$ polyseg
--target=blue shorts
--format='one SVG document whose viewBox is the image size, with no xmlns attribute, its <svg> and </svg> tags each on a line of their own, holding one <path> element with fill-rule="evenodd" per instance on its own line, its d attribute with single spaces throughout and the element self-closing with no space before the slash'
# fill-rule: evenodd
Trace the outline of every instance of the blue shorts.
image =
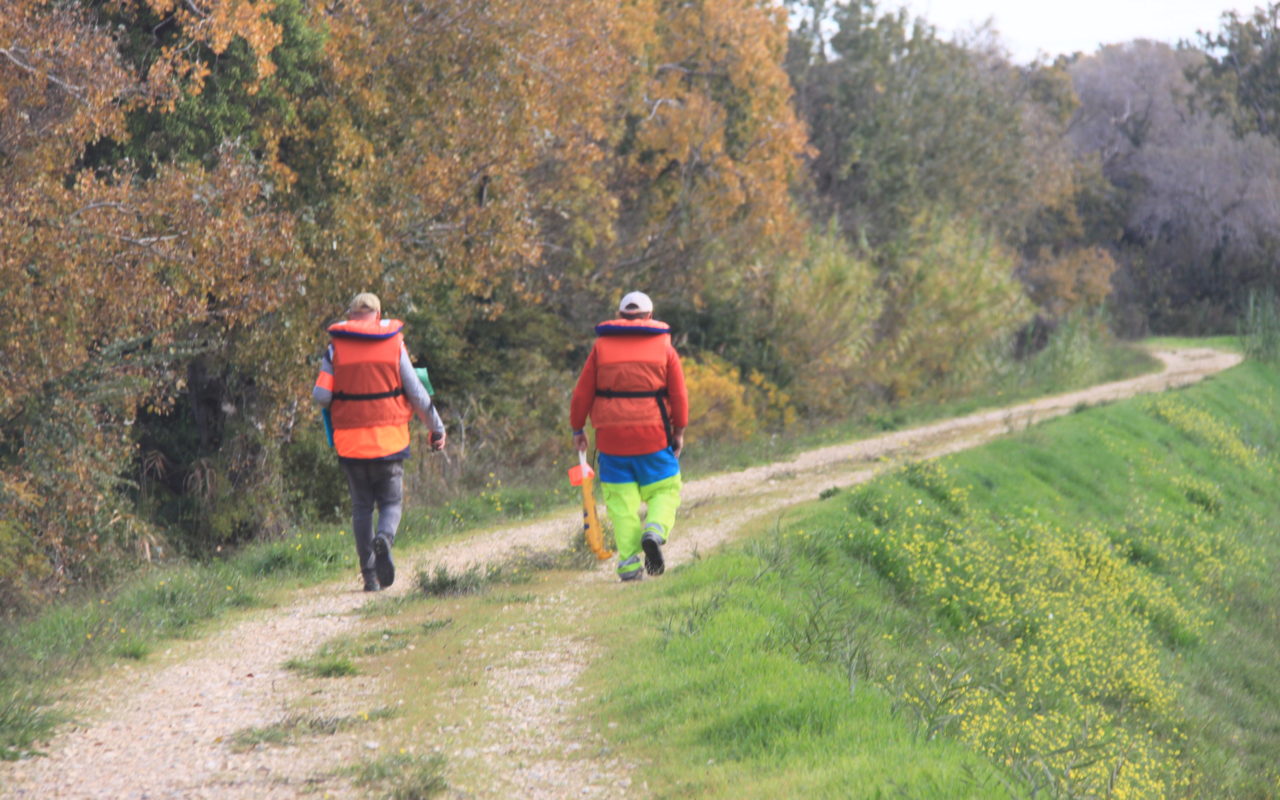
<svg viewBox="0 0 1280 800">
<path fill-rule="evenodd" d="M 601 452 L 598 456 L 599 478 L 602 483 L 633 483 L 644 486 L 672 477 L 680 473 L 679 462 L 672 449 L 668 447 L 653 453 L 642 455 L 623 456 L 611 455 Z"/>
</svg>

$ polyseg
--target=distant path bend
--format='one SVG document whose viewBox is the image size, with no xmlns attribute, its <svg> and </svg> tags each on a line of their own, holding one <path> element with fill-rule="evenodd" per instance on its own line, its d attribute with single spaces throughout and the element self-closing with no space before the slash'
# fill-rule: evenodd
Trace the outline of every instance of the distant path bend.
<svg viewBox="0 0 1280 800">
<path fill-rule="evenodd" d="M 309 656 L 324 641 L 361 630 L 369 624 L 353 612 L 369 599 L 346 579 L 298 593 L 290 604 L 252 613 L 198 642 L 176 642 L 152 664 L 123 665 L 75 689 L 71 710 L 82 721 L 62 729 L 46 747 L 47 757 L 0 764 L 0 796 L 7 798 L 184 798 L 227 798 L 362 797 L 343 780 L 332 777 L 332 767 L 366 759 L 392 744 L 365 741 L 361 732 L 311 739 L 298 746 L 235 752 L 228 745 L 237 730 L 279 722 L 300 700 L 344 714 L 389 702 L 378 676 L 361 676 L 327 684 L 329 696 L 314 698 L 315 688 L 281 666 L 290 658 Z M 540 616 L 582 609 L 581 593 L 618 589 L 611 565 L 602 564 L 549 599 L 512 613 L 525 615 L 477 644 L 494 653 L 515 637 L 538 648 L 515 651 L 486 668 L 490 686 L 476 718 L 488 720 L 482 732 L 438 731 L 451 770 L 488 776 L 454 790 L 451 796 L 475 798 L 635 797 L 633 767 L 614 755 L 584 763 L 581 753 L 568 757 L 565 731 L 580 723 L 573 684 L 593 659 L 592 641 L 578 637 L 527 637 L 521 631 L 537 631 Z M 1187 385 L 1239 363 L 1241 356 L 1205 348 L 1153 349 L 1165 366 L 1161 372 L 802 453 L 785 461 L 687 481 L 680 520 L 667 551 L 668 563 L 678 565 L 729 540 L 744 524 L 817 496 L 819 489 L 862 482 L 903 458 L 933 458 L 970 447 L 1076 408 Z M 560 549 L 578 525 L 572 516 L 491 530 L 464 540 L 400 555 L 401 580 L 389 592 L 412 592 L 414 569 L 442 564 L 453 570 L 504 560 L 517 548 Z M 442 698 L 418 697 L 410 702 L 442 702 Z"/>
</svg>

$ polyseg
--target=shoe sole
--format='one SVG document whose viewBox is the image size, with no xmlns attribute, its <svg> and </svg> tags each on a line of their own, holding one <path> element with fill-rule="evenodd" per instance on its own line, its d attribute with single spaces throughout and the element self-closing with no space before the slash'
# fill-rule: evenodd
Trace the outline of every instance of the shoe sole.
<svg viewBox="0 0 1280 800">
<path fill-rule="evenodd" d="M 390 550 L 384 537 L 376 537 L 373 543 L 373 547 L 375 558 L 375 570 L 380 586 L 384 588 L 391 586 L 395 579 L 395 569 Z"/>
<path fill-rule="evenodd" d="M 646 539 L 642 541 L 642 547 L 645 554 L 645 570 L 651 575 L 661 575 L 665 570 L 665 565 L 660 545 L 652 540 Z"/>
</svg>

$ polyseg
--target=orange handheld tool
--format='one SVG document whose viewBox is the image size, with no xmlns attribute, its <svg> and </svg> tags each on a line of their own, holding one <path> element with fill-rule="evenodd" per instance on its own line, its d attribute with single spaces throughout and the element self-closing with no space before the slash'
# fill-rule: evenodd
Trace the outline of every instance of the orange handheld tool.
<svg viewBox="0 0 1280 800">
<path fill-rule="evenodd" d="M 569 469 L 568 473 L 571 485 L 582 487 L 583 514 L 583 526 L 586 543 L 599 560 L 609 559 L 613 554 L 604 547 L 603 532 L 598 516 L 592 488 L 594 472 L 587 463 L 585 451 L 578 451 L 579 465 Z"/>
</svg>

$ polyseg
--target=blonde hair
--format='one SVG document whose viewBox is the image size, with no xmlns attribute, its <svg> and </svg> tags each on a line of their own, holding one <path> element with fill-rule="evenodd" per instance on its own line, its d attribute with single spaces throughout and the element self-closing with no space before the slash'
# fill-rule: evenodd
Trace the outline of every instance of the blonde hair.
<svg viewBox="0 0 1280 800">
<path fill-rule="evenodd" d="M 350 302 L 348 308 L 348 313 L 352 314 L 373 312 L 381 314 L 381 306 L 379 298 L 374 294 L 366 292 L 362 292 L 355 295 Z"/>
</svg>

